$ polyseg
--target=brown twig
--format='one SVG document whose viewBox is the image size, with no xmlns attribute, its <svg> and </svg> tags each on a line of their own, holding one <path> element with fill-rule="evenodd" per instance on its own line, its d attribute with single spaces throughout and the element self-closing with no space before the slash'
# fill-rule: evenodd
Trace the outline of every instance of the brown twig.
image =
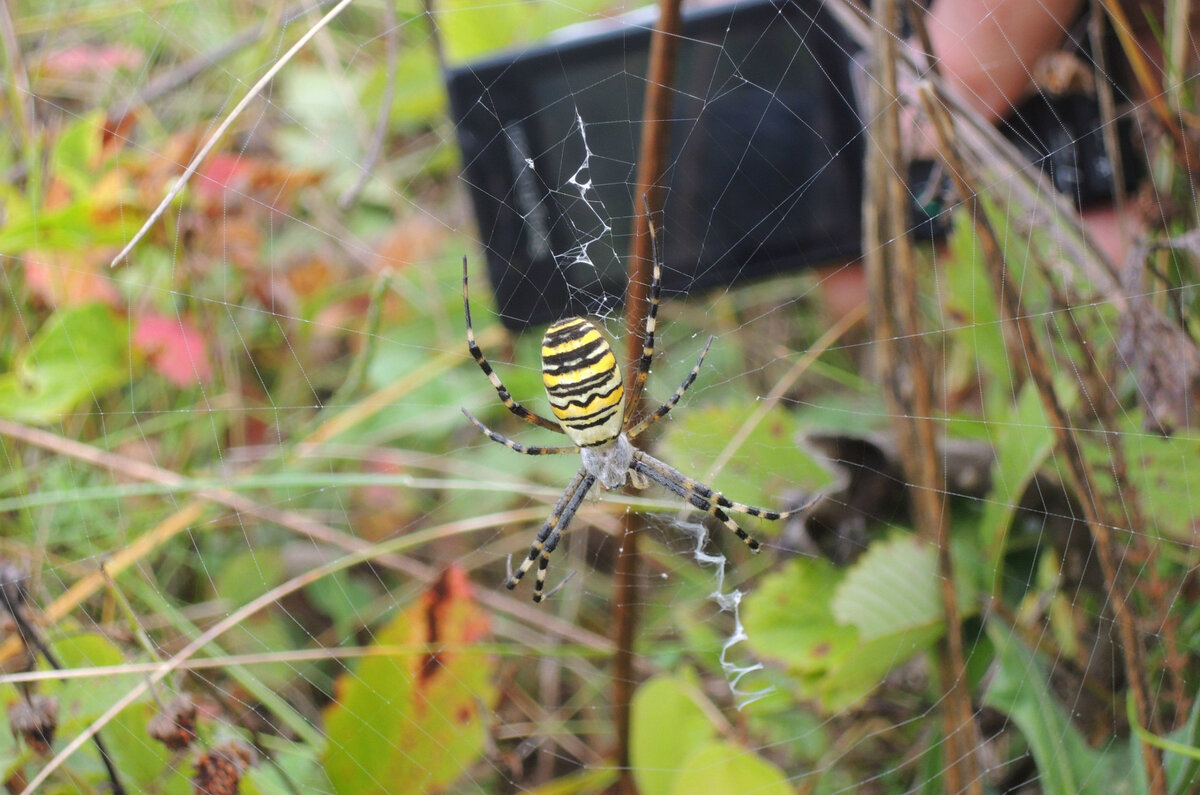
<svg viewBox="0 0 1200 795">
<path fill-rule="evenodd" d="M 941 719 L 946 746 L 945 792 L 982 794 L 982 782 L 975 752 L 977 741 L 967 682 L 955 580 L 951 562 L 945 478 L 933 423 L 934 411 L 932 353 L 924 343 L 917 299 L 918 280 L 908 228 L 908 198 L 903 176 L 907 171 L 901 149 L 900 108 L 896 67 L 896 43 L 899 33 L 899 13 L 895 0 L 878 0 L 875 6 L 877 79 L 873 84 L 871 146 L 868 161 L 864 238 L 879 364 L 897 434 L 916 526 L 927 543 L 937 550 L 942 603 L 946 629 L 937 663 L 940 685 L 946 699 Z"/>
<path fill-rule="evenodd" d="M 971 215 L 985 264 L 993 283 L 1004 324 L 1004 336 L 1015 371 L 1026 370 L 1038 391 L 1050 426 L 1056 435 L 1057 447 L 1064 460 L 1067 482 L 1080 505 L 1095 546 L 1105 586 L 1107 604 L 1112 612 L 1119 636 L 1124 666 L 1139 724 L 1156 733 L 1157 722 L 1144 676 L 1143 653 L 1134 617 L 1119 581 L 1111 529 L 1114 525 L 1098 492 L 1091 471 L 1085 460 L 1080 442 L 1054 389 L 1049 357 L 1045 353 L 1029 318 L 1022 313 L 1018 287 L 1008 278 L 1002 248 L 983 208 L 977 208 Z M 926 82 L 918 87 L 918 93 L 939 139 L 939 152 L 945 161 L 961 199 L 968 204 L 979 196 L 973 177 L 958 151 L 953 122 L 940 103 L 932 85 Z M 1159 750 L 1144 740 L 1141 745 L 1150 791 L 1153 795 L 1166 795 L 1166 779 Z"/>
<path fill-rule="evenodd" d="M 637 192 L 644 197 L 645 212 L 634 211 L 634 233 L 625 299 L 627 390 L 629 405 L 635 408 L 640 398 L 640 387 L 635 378 L 635 364 L 642 357 L 648 308 L 648 288 L 652 272 L 651 212 L 661 209 L 663 187 L 661 183 L 667 151 L 671 97 L 681 22 L 681 0 L 660 0 L 659 19 L 651 37 L 641 129 L 640 158 L 636 180 Z M 614 573 L 613 595 L 616 650 L 613 673 L 613 715 L 617 745 L 615 751 L 616 763 L 621 771 L 618 790 L 632 795 L 636 790 L 629 761 L 631 706 L 634 686 L 633 667 L 636 620 L 638 552 L 637 541 L 641 523 L 637 515 L 628 512 L 623 520 L 623 535 Z"/>
</svg>

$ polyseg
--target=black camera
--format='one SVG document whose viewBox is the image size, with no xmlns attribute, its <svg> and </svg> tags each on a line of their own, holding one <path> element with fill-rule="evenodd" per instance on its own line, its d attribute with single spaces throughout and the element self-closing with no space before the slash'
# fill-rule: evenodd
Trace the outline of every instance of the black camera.
<svg viewBox="0 0 1200 795">
<path fill-rule="evenodd" d="M 664 291 L 684 292 L 860 254 L 863 130 L 849 75 L 855 48 L 818 0 L 757 0 L 695 11 L 684 17 L 672 102 L 670 141 L 663 218 Z M 573 314 L 602 314 L 620 303 L 627 272 L 622 261 L 641 202 L 634 185 L 652 15 L 624 16 L 617 28 L 597 31 L 590 23 L 535 49 L 453 69 L 448 77 L 451 104 L 499 312 L 507 325 L 516 329 Z"/>
<path fill-rule="evenodd" d="M 672 99 L 670 143 L 663 217 L 664 291 L 683 292 L 860 256 L 865 125 L 854 86 L 863 84 L 861 51 L 819 0 L 748 0 L 685 14 Z M 537 48 L 451 69 L 447 82 L 470 191 L 501 318 L 514 330 L 575 314 L 605 314 L 620 302 L 628 272 L 622 261 L 641 202 L 633 193 L 653 9 L 602 22 L 576 26 Z M 1056 95 L 1041 91 L 1019 106 L 1001 130 L 1079 206 L 1111 198 L 1113 166 L 1104 148 L 1102 119 L 1094 92 Z M 949 188 L 940 168 L 915 162 L 909 175 L 912 232 L 931 239 L 946 231 L 939 202 L 920 198 L 944 196 Z M 1130 181 L 1142 173 L 1132 149 L 1131 117 L 1116 126 Z M 1070 35 L 1064 46 L 1087 60 L 1085 38 Z"/>
</svg>

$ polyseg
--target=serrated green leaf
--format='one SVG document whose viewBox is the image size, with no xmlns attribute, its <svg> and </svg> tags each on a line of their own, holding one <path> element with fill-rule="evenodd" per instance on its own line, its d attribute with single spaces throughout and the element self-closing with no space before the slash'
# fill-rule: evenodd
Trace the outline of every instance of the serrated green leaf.
<svg viewBox="0 0 1200 795">
<path fill-rule="evenodd" d="M 1140 498 L 1147 524 L 1137 530 L 1155 536 L 1191 543 L 1195 528 L 1200 522 L 1200 501 L 1195 498 L 1200 492 L 1200 471 L 1193 465 L 1200 457 L 1200 436 L 1184 433 L 1177 433 L 1169 437 L 1143 432 L 1130 424 L 1120 436 L 1126 460 L 1126 479 Z M 1112 452 L 1105 439 L 1085 436 L 1081 442 L 1085 457 L 1092 468 L 1097 488 L 1105 498 L 1117 504 L 1123 499 L 1112 473 Z"/>
<path fill-rule="evenodd" d="M 645 795 L 668 795 L 673 791 L 675 780 L 683 769 L 683 760 L 704 743 L 716 737 L 716 730 L 700 705 L 706 698 L 698 688 L 694 677 L 659 675 L 646 682 L 635 693 L 632 706 L 630 760 L 639 792 Z"/>
<path fill-rule="evenodd" d="M 883 680 L 888 671 L 928 647 L 942 631 L 940 622 L 863 641 L 854 625 L 840 623 L 834 618 L 831 602 L 845 575 L 822 560 L 796 559 L 780 572 L 764 577 L 759 587 L 743 601 L 743 621 L 748 637 L 747 642 L 759 657 L 783 662 L 797 679 L 801 696 L 815 700 L 823 711 L 830 714 L 849 708 L 865 699 Z"/>
<path fill-rule="evenodd" d="M 698 792 L 707 795 L 742 795 L 753 792 L 757 795 L 795 795 L 785 774 L 774 764 L 745 749 L 727 742 L 714 741 L 705 744 L 688 755 L 671 791 L 675 795 L 693 795 Z"/>
<path fill-rule="evenodd" d="M 897 535 L 891 538 L 871 544 L 867 551 L 848 571 L 836 590 L 831 605 L 832 614 L 839 623 L 856 627 L 863 641 L 899 636 L 915 630 L 924 631 L 942 626 L 943 614 L 938 593 L 937 552 L 913 535 Z"/>
</svg>

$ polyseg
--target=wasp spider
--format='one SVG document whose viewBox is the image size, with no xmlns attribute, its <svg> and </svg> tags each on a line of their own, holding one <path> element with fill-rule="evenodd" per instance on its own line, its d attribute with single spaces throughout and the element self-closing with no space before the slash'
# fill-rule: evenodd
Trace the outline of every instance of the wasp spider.
<svg viewBox="0 0 1200 795">
<path fill-rule="evenodd" d="M 633 446 L 631 442 L 676 405 L 698 374 L 713 338 L 709 339 L 691 371 L 670 399 L 639 421 L 633 422 L 633 400 L 626 402 L 621 372 L 613 349 L 595 325 L 583 317 L 572 317 L 555 323 L 547 329 L 541 347 L 543 381 L 556 422 L 533 413 L 514 400 L 477 345 L 472 327 L 468 294 L 467 259 L 463 259 L 463 294 L 468 349 L 509 411 L 530 424 L 568 436 L 573 445 L 549 447 L 525 446 L 492 430 L 463 408 L 463 413 L 486 437 L 524 455 L 580 454 L 583 463 L 539 531 L 526 558 L 514 573 L 509 565 L 506 587 L 513 590 L 537 560 L 538 568 L 533 600 L 538 603 L 562 586 L 543 592 L 549 559 L 586 496 L 598 480 L 606 491 L 625 485 L 627 477 L 635 488 L 644 488 L 654 481 L 691 505 L 710 514 L 745 542 L 753 553 L 761 546 L 729 517 L 726 510 L 777 521 L 807 509 L 814 501 L 791 511 L 773 511 L 736 502 Z M 656 246 L 643 350 L 631 391 L 639 392 L 648 377 L 653 354 L 657 312 L 661 290 L 661 268 Z"/>
</svg>

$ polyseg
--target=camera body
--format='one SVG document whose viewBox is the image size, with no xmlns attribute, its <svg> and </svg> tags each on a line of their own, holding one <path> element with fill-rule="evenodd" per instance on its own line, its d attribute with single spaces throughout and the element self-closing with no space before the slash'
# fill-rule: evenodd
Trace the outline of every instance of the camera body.
<svg viewBox="0 0 1200 795">
<path fill-rule="evenodd" d="M 684 18 L 673 94 L 661 239 L 665 292 L 687 292 L 860 254 L 863 129 L 850 82 L 854 46 L 817 0 L 756 0 L 692 12 Z M 536 48 L 451 70 L 448 85 L 469 187 L 501 316 L 508 327 L 521 328 L 575 314 L 603 314 L 620 303 L 627 272 L 623 262 L 642 197 L 633 195 L 652 16 L 644 15 L 612 29 L 597 31 L 590 25 Z"/>
</svg>

